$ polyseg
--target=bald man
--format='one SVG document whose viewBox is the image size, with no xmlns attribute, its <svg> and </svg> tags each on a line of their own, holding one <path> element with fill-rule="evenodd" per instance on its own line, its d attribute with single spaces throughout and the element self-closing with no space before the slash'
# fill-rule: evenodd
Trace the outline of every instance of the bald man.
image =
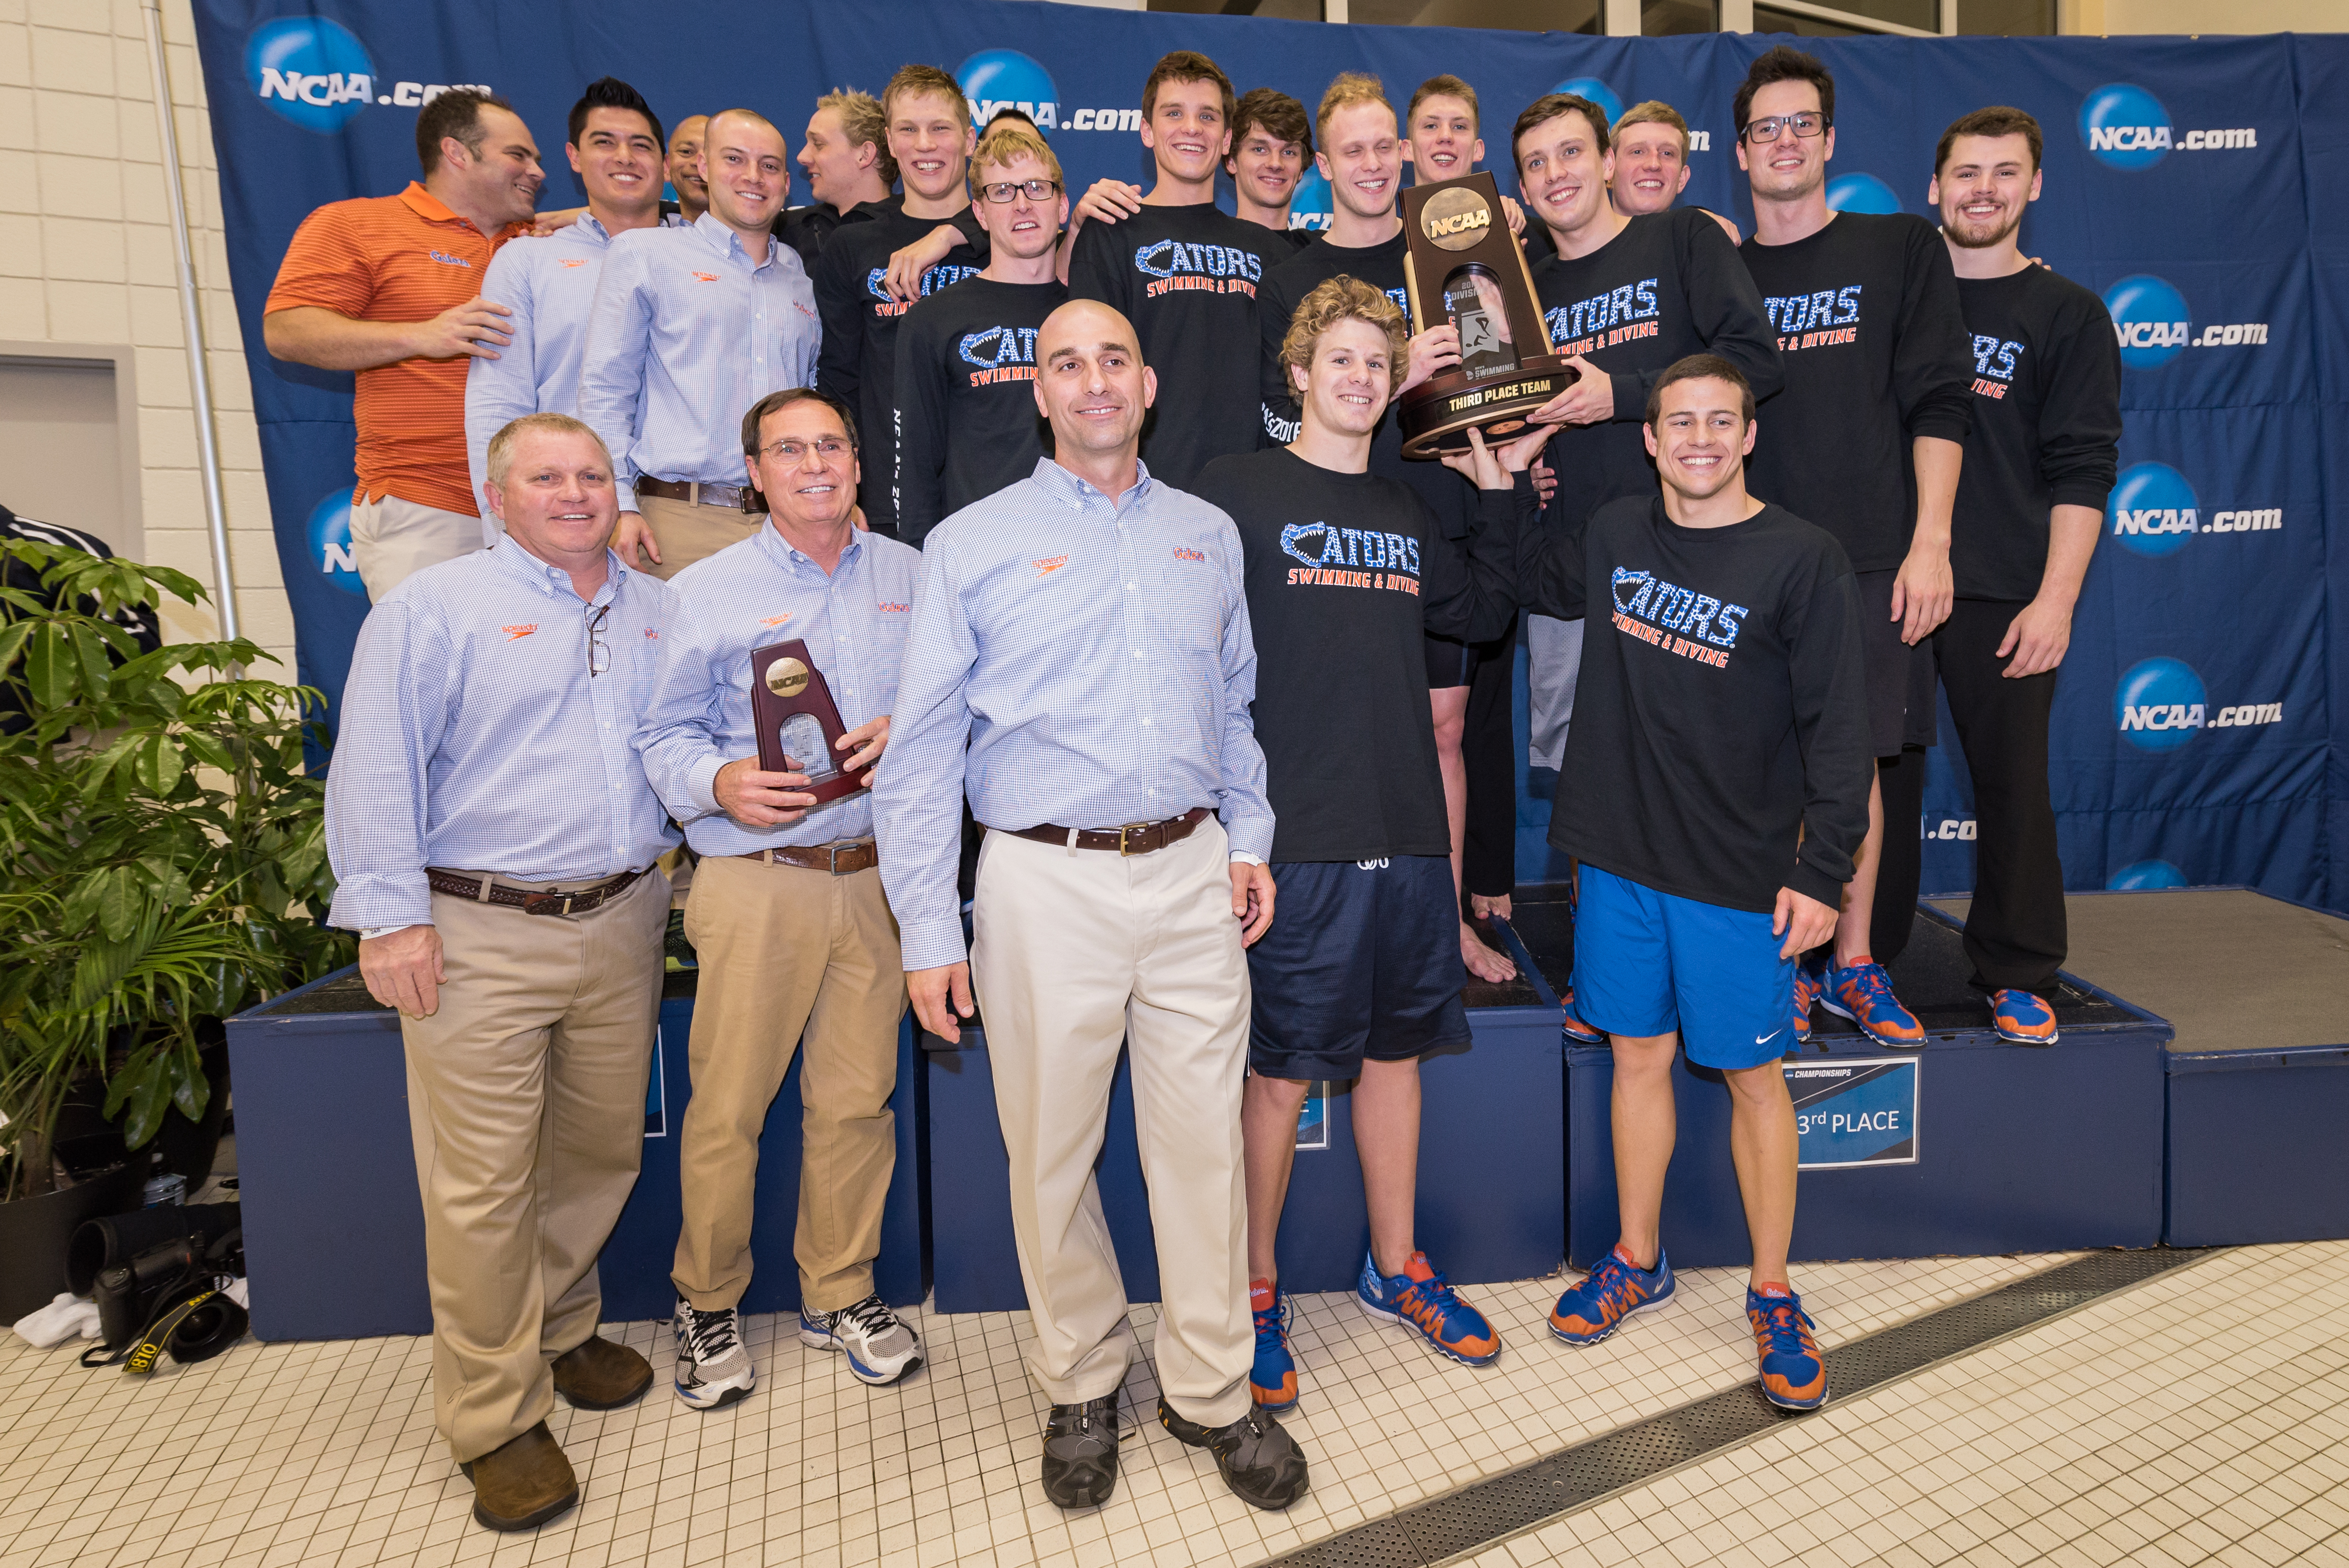
<svg viewBox="0 0 2349 1568">
<path fill-rule="evenodd" d="M 1237 530 L 1226 513 L 1153 479 L 1137 457 L 1143 420 L 1158 390 L 1130 322 L 1106 304 L 1073 300 L 1048 315 L 1038 335 L 1036 397 L 1056 445 L 1028 477 L 947 517 L 930 533 L 894 714 L 890 765 L 877 772 L 874 800 L 884 882 L 898 921 L 911 996 L 924 1027 L 951 1042 L 982 996 L 1019 1257 L 1035 1331 L 1029 1367 L 1051 1401 L 1041 1468 L 1045 1494 L 1064 1509 L 1104 1502 L 1116 1484 L 1118 1394 L 1135 1345 L 1093 1175 L 1121 1043 L 1130 1047 L 1141 1152 L 1158 1248 L 1163 1299 L 1156 1337 L 1162 1424 L 1181 1441 L 1210 1449 L 1233 1492 L 1259 1508 L 1283 1509 L 1307 1490 L 1307 1461 L 1292 1438 L 1252 1403 L 1239 1115 L 1251 997 L 1245 951 L 1274 916 L 1265 759 L 1251 729 L 1256 664 Z M 962 797 L 984 827 L 968 962 L 956 895 Z"/>
<path fill-rule="evenodd" d="M 756 534 L 764 520 L 746 485 L 736 436 L 743 411 L 772 391 L 812 385 L 821 335 L 812 288 L 798 255 L 770 232 L 791 188 L 784 139 L 766 119 L 746 109 L 726 109 L 709 117 L 701 160 L 709 206 L 688 229 L 636 232 L 614 237 L 590 317 L 581 372 L 578 415 L 602 437 L 614 455 L 620 513 L 614 545 L 627 564 L 666 580 L 690 563 Z"/>
</svg>

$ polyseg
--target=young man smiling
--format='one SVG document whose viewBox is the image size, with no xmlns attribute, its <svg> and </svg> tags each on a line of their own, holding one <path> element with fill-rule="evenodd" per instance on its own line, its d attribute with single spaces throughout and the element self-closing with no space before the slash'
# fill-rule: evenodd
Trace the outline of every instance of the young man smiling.
<svg viewBox="0 0 2349 1568">
<path fill-rule="evenodd" d="M 1406 351 L 1406 317 L 1386 293 L 1357 276 L 1330 275 L 1303 295 L 1279 348 L 1296 420 L 1288 445 L 1213 461 L 1199 479 L 1200 498 L 1229 513 L 1239 531 L 1259 665 L 1255 716 L 1277 827 L 1270 860 L 1283 916 L 1248 953 L 1253 992 L 1249 1076 L 1243 1099 L 1251 1305 L 1257 1339 L 1251 1396 L 1267 1410 L 1289 1409 L 1299 1398 L 1274 1248 L 1293 1161 L 1299 1113 L 1313 1082 L 1354 1079 L 1353 1126 L 1371 1233 L 1357 1291 L 1366 1311 L 1408 1328 L 1439 1353 L 1473 1367 L 1490 1364 L 1502 1346 L 1489 1321 L 1454 1293 L 1414 1239 L 1421 1054 L 1467 1040 L 1458 903 L 1423 662 L 1430 630 L 1474 643 L 1497 635 L 1510 615 L 1517 509 L 1536 505 L 1523 470 L 1549 432 L 1538 428 L 1507 449 L 1444 459 L 1478 486 L 1475 512 L 1433 513 L 1413 489 L 1378 471 L 1377 441 Z M 1368 77 L 1341 77 L 1330 93 L 1354 95 L 1335 115 L 1325 98 L 1321 137 L 1341 212 L 1377 198 L 1353 190 L 1371 168 L 1393 171 L 1393 117 Z"/>
<path fill-rule="evenodd" d="M 1233 127 L 1232 150 L 1223 165 L 1234 181 L 1237 215 L 1287 238 L 1300 249 L 1314 238 L 1314 231 L 1291 227 L 1291 205 L 1306 168 L 1316 160 L 1311 124 L 1299 101 L 1273 88 L 1257 88 L 1238 98 Z M 1129 186 L 1137 201 L 1141 192 Z"/>
<path fill-rule="evenodd" d="M 1224 73 L 1206 56 L 1182 49 L 1164 57 L 1154 67 L 1143 87 L 1142 140 L 1154 159 L 1157 180 L 1134 215 L 1084 224 L 1073 239 L 1068 274 L 1071 297 L 1107 303 L 1133 325 L 1146 361 L 1167 388 L 1144 432 L 1143 450 L 1155 480 L 1182 489 L 1215 457 L 1253 449 L 1257 443 L 1259 373 L 1256 356 L 1232 348 L 1257 342 L 1257 290 L 1269 256 L 1287 247 L 1260 226 L 1224 213 L 1215 203 L 1216 174 L 1230 148 L 1235 96 Z"/>
<path fill-rule="evenodd" d="M 1797 1126 L 1779 1059 L 1791 1049 L 1790 1011 L 1796 955 L 1828 934 L 1867 823 L 1869 776 L 1856 591 L 1847 556 L 1827 533 L 1747 493 L 1744 461 L 1757 438 L 1751 388 L 1728 359 L 1699 354 L 1667 366 L 1648 392 L 1644 429 L 1661 490 L 1613 500 L 1575 529 L 1534 531 L 1522 542 L 1520 588 L 1529 604 L 1566 618 L 1597 606 L 1549 841 L 1581 861 L 1573 986 L 1584 1017 L 1612 1037 L 1614 1160 L 1621 1231 L 1618 1244 L 1558 1300 L 1548 1323 L 1570 1345 L 1594 1344 L 1675 1290 L 1660 1229 L 1662 1193 L 1675 1140 L 1674 1057 L 1722 1072 L 1731 1090 L 1731 1143 L 1754 1255 L 1745 1303 L 1765 1398 L 1784 1408 L 1814 1408 L 1827 1398 L 1826 1372 L 1785 1266 L 1796 1197 Z"/>
<path fill-rule="evenodd" d="M 1671 106 L 1660 100 L 1646 100 L 1621 113 L 1611 129 L 1614 170 L 1609 191 L 1616 211 L 1629 217 L 1670 211 L 1689 182 L 1691 136 L 1685 118 Z M 1700 207 L 1721 226 L 1733 246 L 1742 239 L 1733 221 Z"/>
<path fill-rule="evenodd" d="M 869 220 L 839 227 L 827 242 L 813 281 L 824 327 L 818 385 L 856 409 L 861 429 L 872 442 L 874 460 L 866 464 L 859 495 L 868 526 L 894 535 L 898 525 L 895 383 L 897 330 L 913 300 L 926 297 L 980 273 L 983 259 L 967 245 L 957 244 L 910 279 L 910 294 L 891 290 L 893 258 L 968 210 L 968 158 L 975 142 L 968 102 L 952 76 L 932 66 L 905 66 L 893 77 L 882 98 L 890 153 L 906 189 L 897 206 L 868 207 Z"/>
<path fill-rule="evenodd" d="M 1332 80 L 1317 109 L 1318 166 L 1332 193 L 1332 226 L 1293 257 L 1268 271 L 1260 290 L 1258 315 L 1264 369 L 1261 402 L 1266 440 L 1283 446 L 1297 439 L 1300 415 L 1283 356 L 1296 310 L 1319 285 L 1341 274 L 1360 279 L 1384 293 L 1410 322 L 1404 264 L 1407 247 L 1398 207 L 1404 162 L 1395 114 L 1377 77 L 1348 72 Z M 1475 664 L 1468 647 L 1447 624 L 1431 624 L 1424 661 L 1450 827 L 1450 856 L 1457 896 L 1467 815 L 1463 731 Z M 1463 536 L 1475 505 L 1473 487 L 1439 463 L 1405 461 L 1398 421 L 1382 411 L 1371 446 L 1371 471 L 1414 490 L 1447 535 Z M 1457 331 L 1446 322 L 1418 333 L 1387 380 L 1394 396 L 1458 360 Z M 1454 917 L 1461 958 L 1476 978 L 1495 983 L 1514 976 L 1515 964 L 1486 944 L 1465 920 Z M 1484 635 L 1497 638 L 1508 630 L 1506 616 Z"/>
<path fill-rule="evenodd" d="M 1045 448 L 1033 394 L 1037 332 L 1068 294 L 1054 273 L 1060 228 L 1069 209 L 1059 160 L 1039 133 L 1024 123 L 1005 120 L 991 127 L 972 157 L 970 177 L 978 214 L 993 242 L 988 266 L 978 276 L 913 306 L 897 337 L 896 467 L 900 480 L 898 538 L 916 548 L 941 519 L 1032 472 Z"/>
<path fill-rule="evenodd" d="M 1806 1034 L 1813 1000 L 1854 1021 L 1878 1044 L 1911 1049 L 1924 1045 L 1924 1028 L 1895 995 L 1889 975 L 1871 954 L 1879 877 L 1887 872 L 1890 903 L 1914 903 L 1917 873 L 1890 868 L 1916 863 L 1924 754 L 1936 730 L 1931 665 L 1916 648 L 1950 613 L 1951 515 L 1971 413 L 1972 358 L 1948 250 L 1931 226 L 1912 214 L 1837 213 L 1826 201 L 1826 166 L 1836 153 L 1834 78 L 1816 58 L 1782 45 L 1756 58 L 1733 101 L 1740 164 L 1749 173 L 1757 230 L 1740 250 L 1769 312 L 1785 364 L 1785 389 L 1771 405 L 1778 437 L 1757 449 L 1753 485 L 1835 535 L 1852 561 L 1862 602 L 1869 731 L 1879 768 L 1868 835 L 1828 954 L 1806 966 L 1797 985 L 1797 1028 Z M 1913 912 L 1902 907 L 1896 917 L 1903 933 Z"/>
</svg>

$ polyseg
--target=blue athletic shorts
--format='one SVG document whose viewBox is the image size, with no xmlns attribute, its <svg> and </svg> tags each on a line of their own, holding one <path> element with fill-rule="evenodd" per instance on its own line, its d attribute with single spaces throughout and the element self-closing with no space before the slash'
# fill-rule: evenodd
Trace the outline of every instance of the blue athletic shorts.
<svg viewBox="0 0 2349 1568">
<path fill-rule="evenodd" d="M 1717 1069 L 1747 1069 L 1778 1059 L 1792 1049 L 1794 961 L 1777 956 L 1784 939 L 1771 934 L 1772 914 L 1728 908 L 1661 892 L 1585 862 L 1582 866 L 1575 927 L 1574 1000 L 1576 1012 L 1585 1022 L 1613 1036 L 1656 1037 L 1679 1029 L 1689 1061 Z"/>
<path fill-rule="evenodd" d="M 1446 857 L 1411 856 L 1362 862 L 1294 862 L 1271 865 L 1277 889 L 1274 920 L 1264 936 L 1247 951 L 1253 995 L 1249 1068 L 1260 1076 L 1299 1080 L 1341 1080 L 1358 1077 L 1363 1059 L 1403 1061 L 1439 1046 L 1465 1043 L 1470 1036 L 1461 994 L 1467 979 L 1459 949 L 1457 899 Z"/>
</svg>

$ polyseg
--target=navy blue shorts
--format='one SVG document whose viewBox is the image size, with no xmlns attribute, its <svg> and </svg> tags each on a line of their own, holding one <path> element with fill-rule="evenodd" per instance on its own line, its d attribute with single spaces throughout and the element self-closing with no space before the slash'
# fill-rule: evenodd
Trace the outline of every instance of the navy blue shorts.
<svg viewBox="0 0 2349 1568">
<path fill-rule="evenodd" d="M 1264 936 L 1247 951 L 1253 995 L 1249 1068 L 1259 1076 L 1296 1080 L 1342 1080 L 1358 1077 L 1362 1060 L 1402 1060 L 1470 1038 L 1462 994 L 1467 976 L 1460 955 L 1458 904 L 1447 857 L 1412 856 L 1364 862 L 1294 862 L 1271 865 L 1277 889 L 1274 920 Z"/>
<path fill-rule="evenodd" d="M 1736 910 L 1661 892 L 1585 862 L 1581 865 L 1575 923 L 1574 997 L 1578 1016 L 1609 1035 L 1648 1038 L 1679 1030 L 1689 1062 L 1717 1069 L 1748 1069 L 1776 1060 L 1792 1049 L 1794 960 L 1779 957 L 1782 938 L 1771 934 L 1772 913 Z"/>
</svg>

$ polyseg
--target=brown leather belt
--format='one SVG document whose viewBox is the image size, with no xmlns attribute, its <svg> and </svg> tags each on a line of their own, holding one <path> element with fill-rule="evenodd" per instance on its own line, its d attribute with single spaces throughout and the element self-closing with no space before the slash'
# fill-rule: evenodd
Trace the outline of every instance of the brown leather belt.
<svg viewBox="0 0 2349 1568">
<path fill-rule="evenodd" d="M 435 868 L 426 868 L 427 881 L 432 891 L 478 903 L 520 908 L 526 913 L 535 915 L 568 915 L 588 913 L 616 895 L 645 875 L 643 871 L 628 871 L 600 883 L 566 892 L 534 892 L 496 883 L 493 879 L 467 877 Z"/>
<path fill-rule="evenodd" d="M 878 865 L 877 843 L 871 839 L 806 847 L 784 846 L 741 853 L 735 857 L 829 872 L 834 876 L 849 875 Z"/>
<path fill-rule="evenodd" d="M 1178 817 L 1154 822 L 1128 824 L 1115 829 L 1074 830 L 1074 848 L 1115 852 L 1126 856 L 1150 853 L 1188 838 L 1209 815 L 1207 808 L 1196 807 Z M 1042 824 L 1018 830 L 988 830 L 1066 848 L 1073 830 L 1051 824 Z"/>
<path fill-rule="evenodd" d="M 671 481 L 650 477 L 639 477 L 633 485 L 636 493 L 692 504 L 740 511 L 753 516 L 763 515 L 764 509 L 754 503 L 751 491 L 744 487 L 732 485 Z"/>
</svg>

